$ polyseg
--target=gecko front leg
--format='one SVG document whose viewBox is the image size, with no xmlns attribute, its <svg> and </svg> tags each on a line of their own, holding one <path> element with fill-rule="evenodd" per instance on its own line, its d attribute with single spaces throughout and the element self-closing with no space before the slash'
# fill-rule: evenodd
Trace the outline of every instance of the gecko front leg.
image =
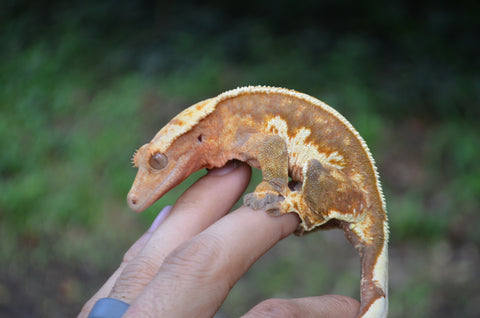
<svg viewBox="0 0 480 318">
<path fill-rule="evenodd" d="M 279 135 L 269 135 L 261 141 L 259 145 L 254 145 L 258 148 L 257 157 L 263 176 L 263 181 L 258 185 L 253 193 L 245 195 L 244 200 L 245 205 L 255 210 L 264 209 L 271 215 L 279 215 L 289 212 L 282 210 L 281 203 L 288 196 L 290 191 L 288 187 L 288 155 L 286 143 Z"/>
</svg>

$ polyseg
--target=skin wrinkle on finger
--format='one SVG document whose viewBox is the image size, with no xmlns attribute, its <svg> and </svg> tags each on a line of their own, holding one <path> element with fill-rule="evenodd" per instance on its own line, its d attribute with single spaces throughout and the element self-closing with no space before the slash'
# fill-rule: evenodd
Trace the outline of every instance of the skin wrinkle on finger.
<svg viewBox="0 0 480 318">
<path fill-rule="evenodd" d="M 356 300 L 349 297 L 337 295 L 323 295 L 323 296 L 299 298 L 295 299 L 268 299 L 258 304 L 245 314 L 242 318 L 290 317 L 319 318 L 342 318 L 355 317 L 361 304 Z"/>
<path fill-rule="evenodd" d="M 170 269 L 175 269 L 171 272 L 185 272 L 195 268 L 195 272 L 190 275 L 193 280 L 201 280 L 212 274 L 212 270 L 215 270 L 215 264 L 219 259 L 225 255 L 223 244 L 218 236 L 204 233 L 200 233 L 196 239 L 184 243 L 166 257 L 162 265 L 164 271 L 168 273 Z"/>
<path fill-rule="evenodd" d="M 242 318 L 267 318 L 290 317 L 301 317 L 295 313 L 300 312 L 300 308 L 298 308 L 298 305 L 294 302 L 283 301 L 278 299 L 270 299 L 264 301 L 257 305 L 246 315 L 242 316 Z"/>
<path fill-rule="evenodd" d="M 187 272 L 196 269 L 191 274 L 194 281 L 198 284 L 203 284 L 201 279 L 206 279 L 205 283 L 220 277 L 229 277 L 228 272 L 232 272 L 232 268 L 224 265 L 232 263 L 233 253 L 237 253 L 247 246 L 251 246 L 257 244 L 256 240 L 249 235 L 245 240 L 225 240 L 225 231 L 220 231 L 212 230 L 201 233 L 193 240 L 187 241 L 169 255 L 165 260 L 162 266 L 164 270 L 168 272 L 171 268 L 175 272 Z M 292 233 L 291 229 L 286 229 L 281 222 L 279 231 L 274 231 L 263 240 L 265 245 L 270 247 L 283 238 Z M 256 211 L 243 207 L 244 210 L 235 213 L 244 213 L 241 218 L 254 218 L 259 216 L 264 219 L 275 219 L 262 212 Z M 253 264 L 262 254 L 245 252 L 243 258 L 245 264 Z M 237 279 L 235 278 L 230 282 L 232 287 Z M 215 225 L 211 227 L 221 227 L 221 225 Z M 234 221 L 235 226 L 241 225 Z"/>
<path fill-rule="evenodd" d="M 166 256 L 180 244 L 197 234 L 227 213 L 239 198 L 248 184 L 251 173 L 250 167 L 242 164 L 240 169 L 236 169 L 227 174 L 217 175 L 207 175 L 200 179 L 185 192 L 177 201 L 170 214 L 151 236 L 148 242 L 139 253 L 137 257 L 128 264 L 114 286 L 109 296 L 130 303 L 139 295 L 142 290 L 156 274 Z M 222 193 L 221 197 L 217 193 Z M 212 201 L 212 197 L 217 198 Z"/>
<path fill-rule="evenodd" d="M 168 257 L 155 278 L 143 291 L 139 298 L 133 303 L 126 316 L 148 308 L 157 316 L 180 317 L 186 316 L 209 317 L 215 313 L 225 298 L 231 288 L 254 262 L 277 242 L 293 232 L 299 224 L 299 220 L 296 215 L 289 214 L 281 217 L 272 217 L 261 211 L 254 211 L 246 207 L 242 207 L 236 211 L 220 219 L 201 234 L 183 244 L 172 254 Z M 185 303 L 191 303 L 196 302 L 195 306 L 184 306 Z M 199 253 L 198 248 L 207 250 Z M 205 278 L 198 277 L 205 272 Z M 211 244 L 207 243 L 214 237 Z"/>
</svg>

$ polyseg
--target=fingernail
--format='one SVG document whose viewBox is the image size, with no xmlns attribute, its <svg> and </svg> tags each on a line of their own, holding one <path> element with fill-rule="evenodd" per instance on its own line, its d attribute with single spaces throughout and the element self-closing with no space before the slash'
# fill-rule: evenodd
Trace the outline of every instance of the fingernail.
<svg viewBox="0 0 480 318">
<path fill-rule="evenodd" d="M 208 171 L 208 175 L 220 176 L 223 175 L 227 174 L 231 172 L 237 168 L 241 166 L 241 162 L 237 160 L 231 160 L 225 165 L 223 167 L 210 169 Z"/>
<path fill-rule="evenodd" d="M 172 209 L 172 206 L 168 205 L 161 210 L 155 219 L 152 223 L 151 227 L 149 228 L 148 232 L 152 232 L 156 230 L 159 226 L 166 218 L 170 213 Z"/>
</svg>

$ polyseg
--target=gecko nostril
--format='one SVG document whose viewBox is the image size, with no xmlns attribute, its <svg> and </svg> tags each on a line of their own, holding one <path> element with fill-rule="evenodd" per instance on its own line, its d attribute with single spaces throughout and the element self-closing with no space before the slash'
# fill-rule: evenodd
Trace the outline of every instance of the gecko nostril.
<svg viewBox="0 0 480 318">
<path fill-rule="evenodd" d="M 137 205 L 138 201 L 137 196 L 132 193 L 131 193 L 127 196 L 127 200 L 130 206 L 134 206 Z"/>
<path fill-rule="evenodd" d="M 139 212 L 143 211 L 145 203 L 146 202 L 143 202 L 141 198 L 138 194 L 139 193 L 129 193 L 127 197 L 127 203 L 131 210 L 136 211 L 134 212 Z"/>
</svg>

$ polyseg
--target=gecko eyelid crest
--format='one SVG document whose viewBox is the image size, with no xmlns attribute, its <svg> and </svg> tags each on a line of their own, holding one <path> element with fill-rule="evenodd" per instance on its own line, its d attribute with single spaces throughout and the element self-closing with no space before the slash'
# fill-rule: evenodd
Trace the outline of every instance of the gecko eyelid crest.
<svg viewBox="0 0 480 318">
<path fill-rule="evenodd" d="M 156 152 L 150 157 L 149 162 L 149 164 L 152 168 L 156 170 L 160 170 L 166 167 L 168 163 L 168 158 L 164 154 L 157 152 Z"/>
<path fill-rule="evenodd" d="M 138 150 L 135 150 L 134 154 L 133 155 L 131 160 L 134 167 L 138 167 L 138 163 L 137 165 L 138 159 L 137 161 Z"/>
</svg>

